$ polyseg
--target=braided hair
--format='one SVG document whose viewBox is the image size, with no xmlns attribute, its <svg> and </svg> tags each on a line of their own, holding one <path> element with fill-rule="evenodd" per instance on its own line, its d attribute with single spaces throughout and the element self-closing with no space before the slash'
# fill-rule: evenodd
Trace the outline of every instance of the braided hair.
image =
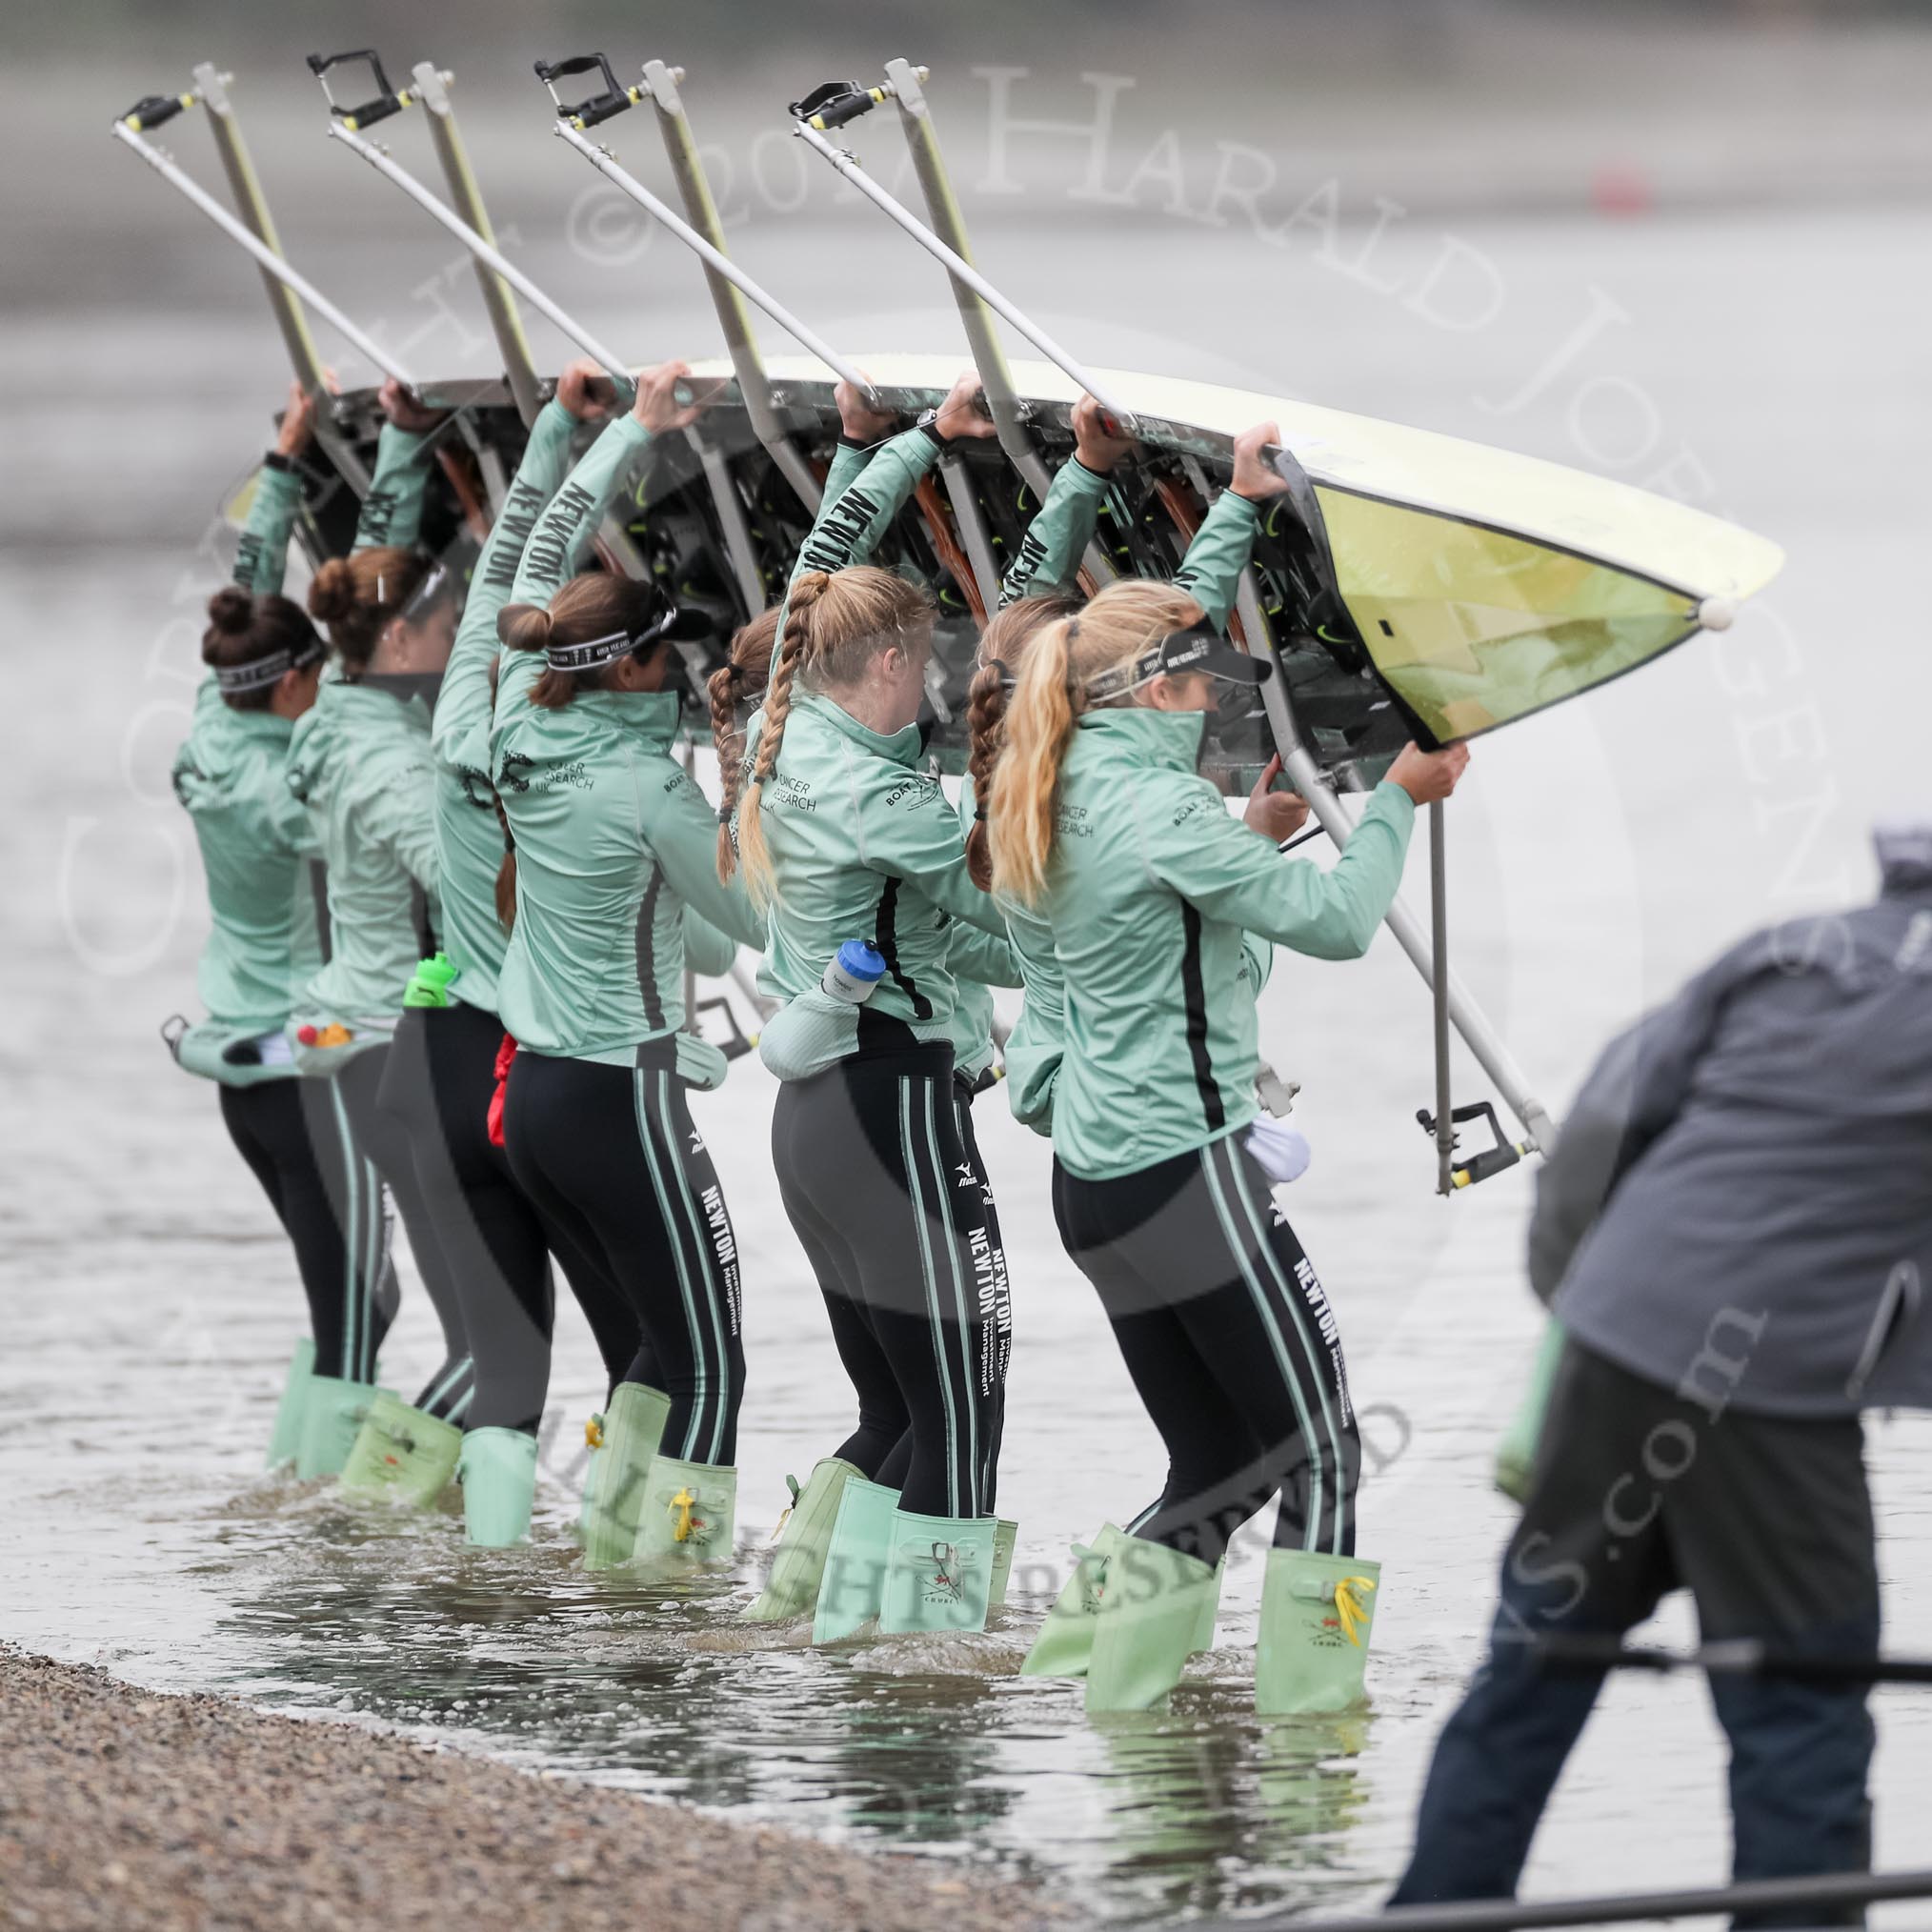
<svg viewBox="0 0 1932 1932">
<path fill-rule="evenodd" d="M 763 726 L 738 813 L 736 850 L 720 840 L 720 873 L 725 878 L 740 868 L 755 900 L 768 904 L 774 894 L 761 816 L 763 788 L 775 771 L 796 680 L 803 679 L 806 690 L 834 692 L 856 686 L 881 653 L 895 646 L 906 647 L 910 634 L 932 618 L 930 595 L 889 571 L 858 564 L 833 573 L 804 572 L 792 587 L 766 689 Z"/>
<path fill-rule="evenodd" d="M 773 655 L 764 702 L 765 715 L 757 751 L 738 813 L 736 843 L 733 846 L 727 826 L 719 849 L 720 877 L 728 879 L 735 870 L 742 870 L 753 899 L 767 903 L 771 896 L 771 865 L 763 831 L 761 811 L 763 789 L 773 774 L 780 751 L 798 668 L 809 649 L 813 614 L 834 580 L 830 573 L 815 571 L 803 574 L 792 587 L 784 625 Z"/>
<path fill-rule="evenodd" d="M 742 787 L 747 718 L 763 694 L 769 679 L 780 612 L 776 606 L 766 608 L 734 634 L 726 663 L 712 674 L 707 683 L 714 744 L 718 760 L 723 795 L 719 810 L 718 862 L 721 876 L 729 876 L 735 860 L 731 840 L 731 824 Z"/>
</svg>

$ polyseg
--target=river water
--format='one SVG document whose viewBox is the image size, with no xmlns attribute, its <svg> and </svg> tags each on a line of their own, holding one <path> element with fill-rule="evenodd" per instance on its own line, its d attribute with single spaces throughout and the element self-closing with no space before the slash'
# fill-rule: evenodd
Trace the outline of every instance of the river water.
<svg viewBox="0 0 1932 1932">
<path fill-rule="evenodd" d="M 979 1125 L 1008 1238 L 1017 1319 L 1000 1499 L 1023 1525 L 1012 1612 L 981 1639 L 821 1653 L 741 1637 L 729 1620 L 750 1569 L 676 1589 L 579 1574 L 566 1533 L 596 1366 L 581 1319 L 565 1309 L 535 1546 L 471 1553 L 453 1516 L 400 1522 L 257 1474 L 299 1298 L 286 1248 L 223 1135 L 210 1089 L 171 1070 L 154 1028 L 191 1000 L 203 918 L 192 839 L 165 785 L 195 674 L 193 614 L 217 567 L 195 546 L 223 483 L 244 467 L 275 392 L 275 352 L 245 281 L 171 272 L 158 306 L 22 304 L 0 326 L 10 449 L 0 607 L 7 681 L 0 1238 L 0 1637 L 162 1686 L 227 1689 L 276 1708 L 354 1718 L 833 1839 L 963 1854 L 1033 1875 L 1119 1922 L 1282 1904 L 1368 1906 L 1399 1870 L 1431 1741 L 1479 1648 L 1508 1515 L 1486 1472 L 1539 1329 L 1519 1263 L 1529 1181 L 1520 1171 L 1444 1204 L 1414 1110 L 1431 1100 L 1427 1000 L 1391 941 L 1350 969 L 1282 959 L 1263 1004 L 1269 1057 L 1298 1080 L 1317 1162 L 1286 1200 L 1339 1311 L 1370 1446 L 1361 1548 L 1386 1564 L 1366 1715 L 1259 1724 L 1250 1699 L 1258 1544 L 1233 1566 L 1218 1641 L 1163 1717 L 1089 1722 L 1074 1690 L 1014 1674 L 1073 1540 L 1141 1501 L 1161 1463 L 1088 1290 L 1059 1252 L 1046 1200 L 1047 1151 L 986 1097 Z M 1909 205 L 1887 212 L 1463 222 L 1452 236 L 1506 292 L 1498 319 L 1454 329 L 1441 226 L 1341 232 L 1331 250 L 1260 251 L 1205 223 L 1110 216 L 1078 288 L 1037 226 L 984 227 L 980 245 L 1096 362 L 1224 378 L 1419 422 L 1694 493 L 1788 547 L 1786 574 L 1735 631 L 1482 744 L 1450 819 L 1458 964 L 1559 1113 L 1605 1035 L 1752 923 L 1868 893 L 1870 815 L 1928 802 L 1922 723 L 1932 691 L 1921 578 L 1932 423 L 1922 346 L 1932 220 Z M 1535 1893 L 1719 1881 L 1728 1867 L 1721 1738 L 1691 1681 L 1615 1682 L 1554 1802 L 1526 1882 Z M 785 1490 L 844 1429 L 848 1399 L 764 1151 L 774 1084 L 753 1061 L 694 1107 L 725 1177 L 743 1255 L 751 1379 L 739 1450 L 741 1535 L 768 1532 Z M 830 216 L 822 230 L 761 229 L 757 259 L 780 287 L 819 286 L 818 319 L 858 348 L 956 343 L 940 288 L 880 249 L 874 283 L 822 266 L 875 237 Z M 1873 1419 L 1871 1440 L 1894 1648 L 1927 1648 L 1932 1538 L 1926 1422 Z M 1882 1862 L 1923 1854 L 1932 1699 L 1882 1695 L 1877 1785 Z M 699 292 L 667 275 L 645 315 L 611 276 L 533 243 L 531 259 L 646 352 L 710 352 Z M 434 1358 L 434 1325 L 412 1279 L 384 1379 L 406 1388 Z M 135 260 L 155 259 L 176 218 L 156 187 L 122 237 Z M 485 355 L 432 324 L 411 354 L 427 371 L 482 369 Z M 405 285 L 395 227 L 372 234 L 376 288 Z M 332 234 L 311 265 L 339 290 L 349 264 Z M 1667 1607 L 1659 1635 L 1687 1640 L 1688 1617 Z"/>
</svg>

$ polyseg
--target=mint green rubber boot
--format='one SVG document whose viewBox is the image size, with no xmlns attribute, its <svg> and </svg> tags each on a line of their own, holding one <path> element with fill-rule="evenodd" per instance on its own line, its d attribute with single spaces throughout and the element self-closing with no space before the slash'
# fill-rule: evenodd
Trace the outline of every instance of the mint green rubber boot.
<svg viewBox="0 0 1932 1932">
<path fill-rule="evenodd" d="M 604 1433 L 607 1418 L 602 1412 L 594 1412 L 587 1420 L 585 1431 L 587 1457 L 577 1525 L 579 1542 L 588 1541 L 591 1519 L 594 1510 L 600 1471 L 604 1464 Z"/>
<path fill-rule="evenodd" d="M 1053 1678 L 1083 1678 L 1087 1672 L 1108 1560 L 1115 1548 L 1127 1540 L 1117 1526 L 1104 1523 L 1089 1545 L 1073 1545 L 1074 1571 L 1055 1600 L 1021 1667 L 1021 1675 Z"/>
<path fill-rule="evenodd" d="M 880 1614 L 898 1492 L 855 1476 L 847 1479 L 839 1499 L 814 1615 L 813 1640 L 821 1644 L 845 1639 Z"/>
<path fill-rule="evenodd" d="M 312 1338 L 303 1338 L 293 1351 L 272 1428 L 265 1466 L 272 1470 L 296 1460 L 300 1450 L 303 1421 L 315 1354 Z"/>
<path fill-rule="evenodd" d="M 1519 1504 L 1526 1500 L 1534 1475 L 1536 1460 L 1555 1378 L 1564 1351 L 1566 1337 L 1561 1325 L 1553 1319 L 1547 1321 L 1521 1401 L 1496 1453 L 1493 1480 L 1498 1490 Z"/>
<path fill-rule="evenodd" d="M 626 1382 L 615 1389 L 605 1419 L 594 1501 L 586 1514 L 584 1568 L 594 1571 L 629 1562 L 634 1551 L 646 1483 L 670 1409 L 670 1397 L 646 1385 Z"/>
<path fill-rule="evenodd" d="M 1213 1650 L 1226 1565 L 1225 1554 L 1216 1565 L 1212 1589 L 1203 1596 L 1200 1617 L 1191 1646 L 1190 1655 L 1201 1655 Z"/>
<path fill-rule="evenodd" d="M 879 1626 L 882 1634 L 924 1632 L 970 1633 L 984 1630 L 989 1604 L 996 1524 L 995 1518 L 949 1519 L 898 1510 L 894 1513 Z"/>
<path fill-rule="evenodd" d="M 379 1392 L 374 1386 L 312 1374 L 304 1406 L 302 1434 L 295 1473 L 302 1479 L 339 1475 L 348 1461 L 367 1415 Z"/>
<path fill-rule="evenodd" d="M 476 1547 L 507 1548 L 528 1541 L 535 1490 L 537 1444 L 533 1434 L 503 1427 L 485 1427 L 464 1434 L 458 1471 L 462 1488 L 467 1542 Z"/>
<path fill-rule="evenodd" d="M 432 1416 L 386 1391 L 376 1392 L 339 1479 L 343 1489 L 352 1493 L 383 1496 L 393 1501 L 428 1508 L 455 1475 L 464 1434 L 455 1424 Z"/>
<path fill-rule="evenodd" d="M 1380 1574 L 1380 1564 L 1358 1559 L 1276 1548 L 1267 1555 L 1257 1655 L 1256 1708 L 1261 1716 L 1343 1712 L 1362 1701 L 1364 1676 Z"/>
<path fill-rule="evenodd" d="M 632 1560 L 665 1575 L 728 1561 L 734 1554 L 736 1468 L 694 1462 L 659 1455 L 654 1459 L 646 1479 Z"/>
<path fill-rule="evenodd" d="M 1210 1618 L 1218 1588 L 1215 1569 L 1193 1556 L 1139 1538 L 1123 1537 L 1109 1557 L 1101 1601 L 1094 1624 L 1093 1645 L 1086 1677 L 1085 1707 L 1091 1712 L 1152 1710 L 1162 1706 L 1180 1678 L 1202 1625 L 1204 1605 Z"/>
<path fill-rule="evenodd" d="M 769 1577 L 759 1597 L 740 1614 L 745 1620 L 759 1622 L 786 1621 L 811 1614 L 816 1603 L 838 1508 L 847 1481 L 864 1479 L 856 1466 L 838 1458 L 820 1459 L 801 1488 L 788 1476 L 794 1498 L 775 1535 Z"/>
<path fill-rule="evenodd" d="M 1005 1608 L 1012 1566 L 1016 1551 L 1018 1525 L 1014 1519 L 996 1519 L 989 1591 L 989 1611 Z"/>
</svg>

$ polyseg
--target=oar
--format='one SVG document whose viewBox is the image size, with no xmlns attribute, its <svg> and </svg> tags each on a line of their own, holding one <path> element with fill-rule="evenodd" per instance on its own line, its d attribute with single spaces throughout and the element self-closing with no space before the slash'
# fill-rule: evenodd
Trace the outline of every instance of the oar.
<svg viewBox="0 0 1932 1932">
<path fill-rule="evenodd" d="M 742 290 L 706 262 L 703 270 L 754 433 L 810 512 L 815 513 L 822 497 L 818 480 L 799 449 L 779 419 Z M 645 62 L 643 92 L 654 106 L 665 150 L 690 225 L 722 254 L 726 252 L 722 225 L 682 99 L 684 70 L 654 60 Z"/>
<path fill-rule="evenodd" d="M 954 274 L 948 278 L 1002 449 L 1039 502 L 1043 502 L 1052 478 L 1025 426 L 1030 411 L 1016 393 L 988 301 L 967 282 Z M 972 253 L 964 221 L 939 146 L 936 128 L 922 87 L 929 70 L 896 58 L 887 63 L 888 95 L 895 100 L 926 208 L 930 231 L 961 258 L 970 261 Z M 1098 543 L 1089 543 L 1082 565 L 1095 584 L 1110 581 L 1117 574 Z"/>
<path fill-rule="evenodd" d="M 1740 1882 L 1721 1886 L 1537 1901 L 1474 1900 L 1394 1907 L 1375 1916 L 1321 1917 L 1298 1912 L 1200 1923 L 1196 1932 L 1532 1932 L 1532 1928 L 1583 1926 L 1661 1920 L 1781 1912 L 1781 1922 L 1819 1926 L 1846 1922 L 1844 1909 L 1885 1902 L 1932 1898 L 1932 1869 L 1888 1873 L 1843 1873 Z"/>
<path fill-rule="evenodd" d="M 871 407 L 885 407 L 870 380 L 652 191 L 620 166 L 607 149 L 587 138 L 586 130 L 614 116 L 644 98 L 643 89 L 619 87 L 606 56 L 598 52 L 553 63 L 537 61 L 534 70 L 551 92 L 558 115 L 553 131 L 585 157 L 602 174 L 688 247 L 714 272 L 731 284 L 835 373 L 865 395 Z M 589 71 L 600 71 L 607 85 L 604 91 L 574 106 L 558 96 L 554 81 Z"/>
<path fill-rule="evenodd" d="M 1932 1659 L 1843 1655 L 1811 1655 L 1757 1639 L 1719 1640 L 1687 1654 L 1647 1646 L 1626 1646 L 1620 1638 L 1609 1635 L 1554 1633 L 1539 1636 L 1526 1646 L 1534 1658 L 1559 1671 L 1631 1670 L 1660 1674 L 1684 1672 L 1747 1676 L 1837 1688 L 1866 1684 L 1932 1685 Z"/>
<path fill-rule="evenodd" d="M 620 87 L 607 56 L 599 51 L 556 62 L 536 62 L 534 70 L 550 91 L 558 115 L 554 131 L 701 260 L 715 288 L 720 281 L 755 305 L 879 409 L 888 403 L 869 378 L 726 256 L 719 246 L 680 216 L 617 163 L 608 149 L 589 139 L 585 131 L 613 118 L 650 96 L 646 87 Z M 937 511 L 936 494 L 922 486 L 917 500 L 936 551 L 982 620 L 997 606 L 999 584 L 997 568 L 963 463 L 950 451 L 939 461 L 958 533 L 957 544 Z M 602 76 L 604 91 L 573 105 L 558 93 L 557 81 L 589 72 Z M 683 72 L 654 61 L 645 70 L 656 85 L 676 84 Z M 719 310 L 729 348 L 738 328 Z M 754 383 L 762 382 L 762 364 L 754 368 Z M 755 357 L 747 327 L 741 333 Z"/>
<path fill-rule="evenodd" d="M 461 243 L 478 260 L 505 281 L 609 373 L 623 396 L 633 393 L 635 382 L 626 362 L 559 305 L 493 244 L 379 147 L 358 131 L 370 110 L 343 111 L 332 103 L 328 135 L 352 150 Z M 352 56 L 311 56 L 310 65 L 322 78 L 329 65 Z M 392 97 L 405 107 L 413 97 L 404 93 Z"/>
<path fill-rule="evenodd" d="M 857 118 L 895 94 L 892 86 L 865 89 L 851 83 L 829 83 L 791 108 L 795 132 L 927 252 L 941 262 L 956 280 L 986 303 L 1098 403 L 1111 420 L 1110 431 L 1127 436 L 1137 433 L 1133 413 L 1099 380 L 996 289 L 960 252 L 939 237 L 870 175 L 854 155 L 827 138 L 827 131 Z"/>
<path fill-rule="evenodd" d="M 413 69 L 414 91 L 425 111 L 433 144 L 455 210 L 483 239 L 494 247 L 496 239 L 451 99 L 452 74 L 426 61 Z M 511 284 L 479 256 L 473 256 L 473 265 L 513 399 L 526 427 L 533 422 L 545 397 Z"/>
<path fill-rule="evenodd" d="M 257 262 L 262 271 L 325 318 L 353 348 L 380 371 L 414 392 L 414 380 L 392 353 L 382 347 L 280 254 L 225 209 L 145 136 L 142 130 L 155 126 L 192 102 L 193 95 L 147 98 L 112 123 L 110 131 Z"/>
</svg>

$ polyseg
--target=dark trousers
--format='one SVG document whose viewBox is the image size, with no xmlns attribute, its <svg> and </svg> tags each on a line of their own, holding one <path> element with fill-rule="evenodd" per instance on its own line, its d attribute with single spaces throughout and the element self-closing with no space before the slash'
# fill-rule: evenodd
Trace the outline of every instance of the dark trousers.
<svg viewBox="0 0 1932 1932">
<path fill-rule="evenodd" d="M 1081 1180 L 1056 1164 L 1052 1192 L 1057 1220 L 1067 1251 L 1098 1293 L 1129 1373 L 1170 1455 L 1169 1479 L 1159 1504 L 1136 1521 L 1135 1534 L 1216 1563 L 1238 1527 L 1278 1494 L 1275 1544 L 1352 1556 L 1360 1452 L 1337 1320 L 1324 1291 L 1259 1168 L 1233 1136 L 1131 1175 L 1103 1180 Z"/>
<path fill-rule="evenodd" d="M 432 1415 L 458 1422 L 465 1419 L 473 1394 L 473 1380 L 453 1266 L 436 1216 L 417 1178 L 410 1131 L 392 1099 L 397 1079 L 420 1077 L 420 1070 L 399 1065 L 390 1080 L 392 1040 L 353 1054 L 333 1076 L 360 1147 L 374 1165 L 401 1218 L 416 1266 L 442 1330 L 445 1358 L 414 1399 L 414 1405 Z M 382 1097 L 386 1078 L 392 1091 L 389 1102 Z"/>
<path fill-rule="evenodd" d="M 996 1303 L 988 1341 L 993 1358 L 988 1370 L 996 1381 L 987 1423 L 990 1447 L 983 1459 L 985 1472 L 980 1503 L 985 1514 L 996 1510 L 998 1457 L 1005 1417 L 1005 1381 L 1011 1355 L 1011 1303 L 1009 1278 L 996 1218 L 990 1221 L 990 1257 L 996 1288 Z M 974 1171 L 983 1177 L 987 1173 L 977 1145 L 973 1117 L 974 1088 L 970 1081 L 956 1073 L 952 1093 L 961 1147 Z M 913 1454 L 913 1435 L 909 1425 L 874 1473 L 873 1479 L 886 1487 L 903 1491 Z"/>
<path fill-rule="evenodd" d="M 1857 1419 L 1794 1422 L 1730 1410 L 1715 1379 L 1680 1399 L 1571 1343 L 1555 1382 L 1532 1491 L 1506 1554 L 1489 1656 L 1441 1736 L 1424 1791 L 1412 1862 L 1391 1903 L 1513 1896 L 1544 1804 L 1600 1692 L 1603 1673 L 1539 1666 L 1528 1641 L 1544 1632 L 1621 1636 L 1678 1586 L 1693 1592 L 1703 1640 L 1758 1639 L 1797 1655 L 1864 1658 L 1877 1652 L 1880 1620 L 1873 1522 Z M 1735 1877 L 1741 1881 L 1868 1869 L 1871 1845 L 1866 1777 L 1875 1740 L 1863 1688 L 1821 1688 L 1772 1676 L 1711 1675 L 1711 1696 L 1730 1743 Z M 1739 1921 L 1756 1925 L 1817 1924 L 1821 1915 L 1813 1908 Z"/>
<path fill-rule="evenodd" d="M 390 1257 L 388 1212 L 380 1177 L 356 1142 L 346 1108 L 334 1080 L 290 1077 L 219 1089 L 222 1117 L 232 1142 L 256 1177 L 290 1239 L 306 1297 L 315 1349 L 314 1373 L 332 1378 L 372 1383 L 378 1348 L 398 1308 L 399 1294 Z"/>
<path fill-rule="evenodd" d="M 619 1067 L 521 1052 L 513 1064 L 506 1095 L 505 1134 L 513 1173 L 549 1223 L 565 1230 L 578 1248 L 600 1256 L 632 1305 L 644 1343 L 625 1379 L 650 1380 L 672 1399 L 660 1447 L 664 1455 L 708 1464 L 731 1464 L 745 1376 L 739 1273 L 735 1238 L 714 1164 L 690 1115 L 671 1039 L 640 1047 L 636 1067 Z"/>
<path fill-rule="evenodd" d="M 992 1513 L 1011 1317 L 996 1213 L 982 1166 L 961 1137 L 950 1050 L 916 1045 L 898 1052 L 855 1057 L 813 1079 L 783 1084 L 774 1114 L 773 1151 L 783 1203 L 823 1293 L 837 1352 L 859 1398 L 858 1425 L 836 1453 L 872 1477 L 897 1480 L 906 1510 L 957 1519 Z M 910 1453 L 894 1454 L 910 1431 Z"/>
<path fill-rule="evenodd" d="M 389 1050 L 380 1097 L 384 1110 L 407 1132 L 419 1191 L 448 1259 L 475 1379 L 465 1426 L 536 1430 L 550 1381 L 555 1298 L 549 1258 L 555 1255 L 589 1322 L 612 1384 L 627 1372 L 637 1354 L 639 1330 L 635 1314 L 600 1253 L 590 1252 L 574 1233 L 547 1219 L 513 1177 L 506 1151 L 489 1139 L 488 1115 L 495 1085 L 494 1064 L 503 1035 L 499 1018 L 480 1007 L 455 1006 L 405 1011 Z"/>
</svg>

